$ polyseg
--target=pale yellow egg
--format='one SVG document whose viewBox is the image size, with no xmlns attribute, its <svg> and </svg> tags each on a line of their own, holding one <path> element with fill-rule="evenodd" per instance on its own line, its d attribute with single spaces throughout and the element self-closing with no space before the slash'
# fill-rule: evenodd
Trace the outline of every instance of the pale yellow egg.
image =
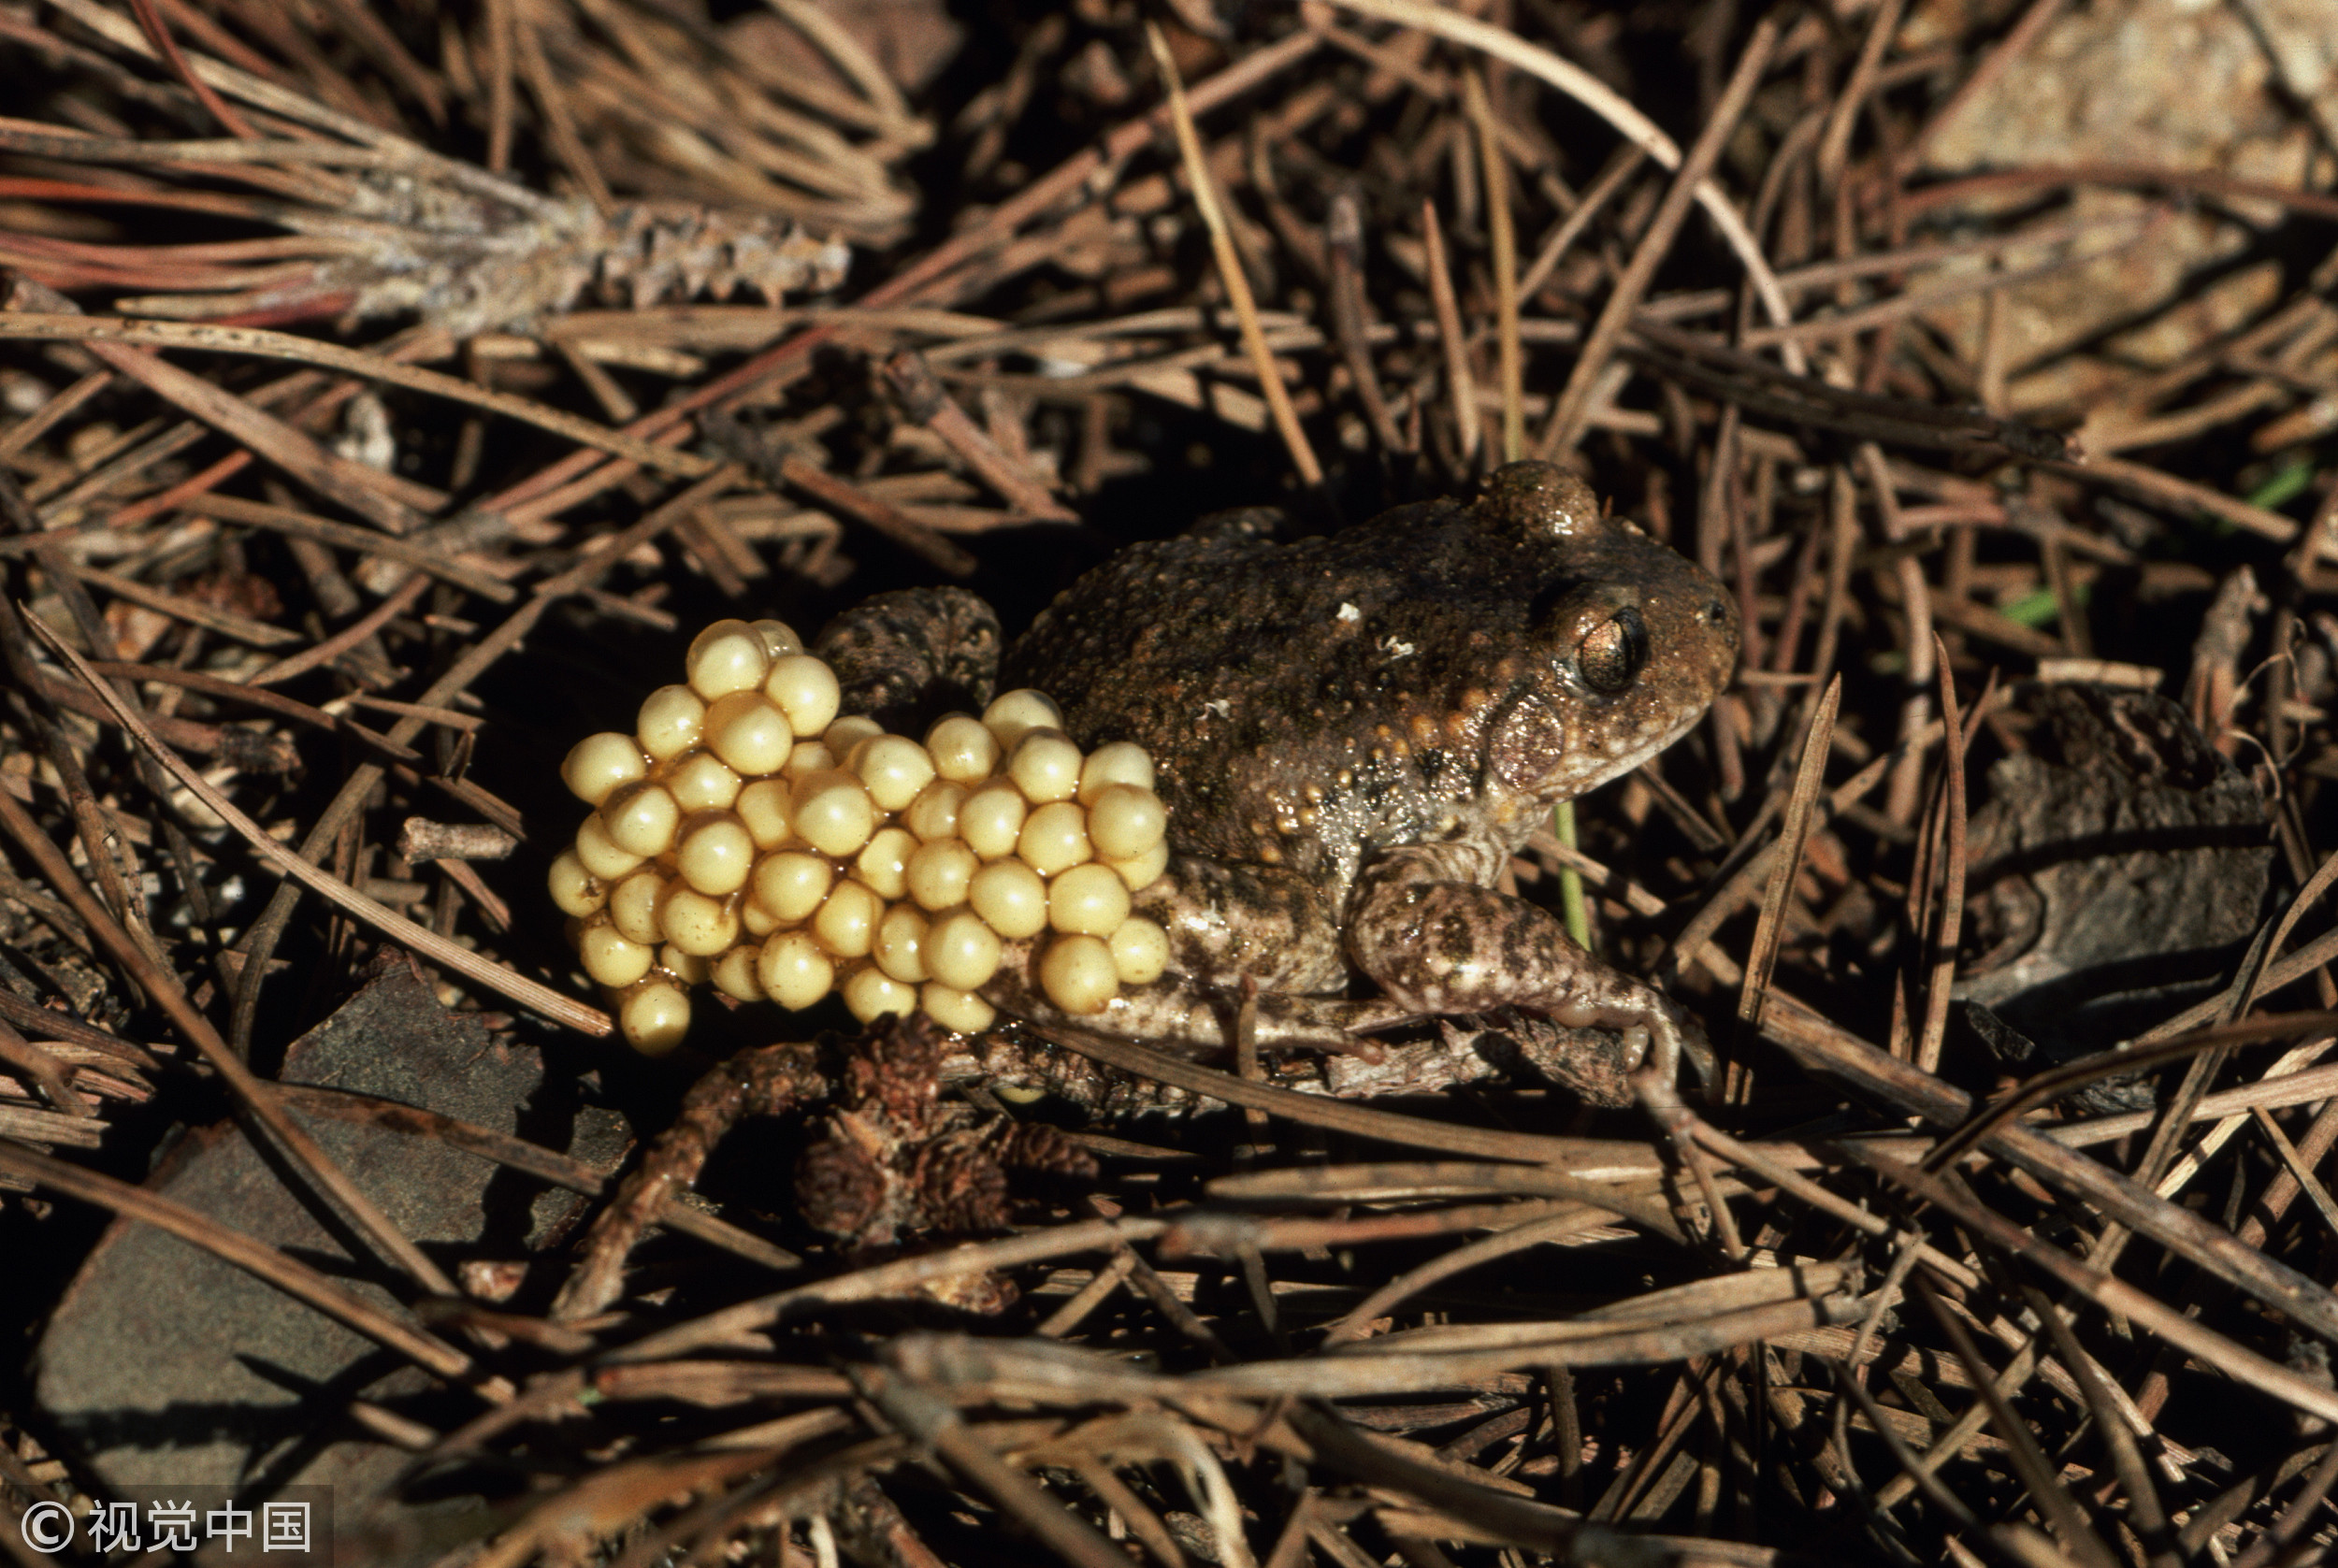
<svg viewBox="0 0 2338 1568">
<path fill-rule="evenodd" d="M 761 779 L 743 786 L 733 806 L 760 851 L 777 849 L 787 842 L 791 834 L 790 785 L 781 779 Z"/>
<path fill-rule="evenodd" d="M 981 721 L 962 713 L 944 717 L 929 728 L 924 744 L 941 778 L 965 784 L 978 784 L 991 775 L 1003 752 L 999 741 Z"/>
<path fill-rule="evenodd" d="M 653 945 L 664 939 L 658 914 L 668 879 L 655 868 L 643 867 L 619 882 L 611 894 L 609 903 L 610 918 L 619 931 L 632 942 Z"/>
<path fill-rule="evenodd" d="M 850 769 L 859 777 L 875 805 L 882 811 L 898 812 L 909 806 L 935 777 L 934 766 L 924 747 L 903 736 L 879 735 L 858 743 L 850 753 Z"/>
<path fill-rule="evenodd" d="M 702 725 L 707 744 L 724 762 L 743 776 L 759 777 L 779 773 L 792 754 L 795 739 L 786 715 L 758 690 L 732 691 L 712 703 Z"/>
<path fill-rule="evenodd" d="M 982 860 L 993 860 L 1013 854 L 1031 810 L 1028 803 L 1011 782 L 1001 778 L 977 787 L 960 804 L 957 834 Z"/>
<path fill-rule="evenodd" d="M 572 848 L 579 863 L 589 875 L 603 883 L 613 883 L 640 866 L 646 857 L 623 849 L 613 842 L 599 813 L 585 818 L 575 833 Z"/>
<path fill-rule="evenodd" d="M 968 906 L 1004 939 L 1017 940 L 1034 936 L 1046 928 L 1046 888 L 1039 875 L 1019 859 L 1003 859 L 983 867 L 969 882 Z"/>
<path fill-rule="evenodd" d="M 834 979 L 833 962 L 810 933 L 801 930 L 777 932 L 763 942 L 757 959 L 757 979 L 767 996 L 784 1007 L 800 1011 L 813 1007 L 829 993 Z"/>
<path fill-rule="evenodd" d="M 1122 985 L 1146 985 L 1159 979 L 1167 968 L 1169 953 L 1166 931 L 1159 924 L 1146 917 L 1131 915 L 1107 939 L 1117 974 Z"/>
<path fill-rule="evenodd" d="M 751 901 L 781 924 L 792 924 L 807 918 L 821 905 L 836 876 L 832 863 L 822 856 L 800 851 L 784 851 L 760 857 L 751 879 Z"/>
<path fill-rule="evenodd" d="M 753 690 L 763 683 L 771 659 L 760 633 L 743 620 L 727 619 L 711 624 L 695 638 L 686 657 L 686 676 L 690 688 L 710 704 L 728 695 Z"/>
<path fill-rule="evenodd" d="M 636 740 L 653 762 L 663 762 L 700 743 L 706 704 L 686 685 L 671 685 L 657 689 L 645 699 L 637 717 Z"/>
<path fill-rule="evenodd" d="M 884 903 L 874 893 L 858 883 L 846 882 L 836 885 L 812 919 L 811 929 L 823 947 L 835 957 L 849 958 L 866 956 L 873 943 L 877 923 L 884 913 Z"/>
<path fill-rule="evenodd" d="M 1036 807 L 1025 823 L 1017 842 L 1017 856 L 1044 876 L 1052 876 L 1090 858 L 1092 852 L 1086 829 L 1085 813 L 1075 801 L 1061 800 Z"/>
<path fill-rule="evenodd" d="M 788 625 L 777 619 L 758 619 L 750 624 L 763 643 L 767 655 L 773 658 L 802 652 L 802 644 L 799 636 Z"/>
<path fill-rule="evenodd" d="M 1140 891 L 1159 880 L 1165 870 L 1169 860 L 1169 849 L 1164 840 L 1144 854 L 1126 860 L 1112 860 L 1108 862 L 1133 891 Z"/>
<path fill-rule="evenodd" d="M 821 853 L 841 858 L 853 856 L 868 841 L 876 825 L 875 808 L 857 777 L 844 770 L 830 770 L 803 776 L 794 784 L 791 800 L 795 834 Z"/>
<path fill-rule="evenodd" d="M 651 945 L 630 941 L 605 919 L 588 923 L 578 935 L 577 949 L 583 967 L 595 983 L 613 989 L 631 985 L 649 971 L 656 953 Z"/>
<path fill-rule="evenodd" d="M 745 944 L 728 949 L 712 966 L 711 978 L 715 987 L 734 1000 L 743 1002 L 753 1002 L 764 1000 L 765 994 L 757 977 L 758 946 Z"/>
<path fill-rule="evenodd" d="M 929 972 L 935 980 L 961 991 L 976 991 L 997 973 L 1003 947 L 998 932 L 971 909 L 960 908 L 942 914 L 929 925 L 921 951 Z"/>
<path fill-rule="evenodd" d="M 672 848 L 683 813 L 673 796 L 660 784 L 643 783 L 627 786 L 612 795 L 599 812 L 611 841 L 621 850 L 645 858 L 661 855 Z"/>
<path fill-rule="evenodd" d="M 1132 859 L 1148 852 L 1165 839 L 1166 809 L 1159 796 L 1147 788 L 1128 784 L 1113 784 L 1101 791 L 1087 804 L 1089 835 L 1098 856 L 1107 860 Z"/>
<path fill-rule="evenodd" d="M 835 719 L 818 738 L 838 759 L 847 759 L 859 744 L 886 733 L 879 723 L 866 714 L 846 714 Z"/>
<path fill-rule="evenodd" d="M 937 982 L 930 982 L 919 987 L 918 1007 L 945 1029 L 962 1033 L 974 1033 L 989 1028 L 996 1020 L 996 1010 L 981 997 Z"/>
<path fill-rule="evenodd" d="M 678 881 L 670 885 L 658 910 L 660 932 L 681 954 L 696 957 L 713 957 L 739 941 L 742 928 L 735 909 L 725 899 L 710 897 Z"/>
<path fill-rule="evenodd" d="M 906 871 L 908 861 L 918 847 L 915 835 L 897 826 L 879 828 L 854 860 L 854 878 L 889 902 L 904 899 L 908 893 Z"/>
<path fill-rule="evenodd" d="M 708 750 L 695 748 L 663 765 L 658 780 L 671 794 L 685 815 L 699 811 L 730 809 L 743 790 L 741 776 Z"/>
<path fill-rule="evenodd" d="M 1118 994 L 1118 978 L 1109 949 L 1104 941 L 1089 934 L 1054 937 L 1040 959 L 1040 976 L 1043 989 L 1050 1001 L 1066 1014 L 1081 1017 L 1101 1012 Z"/>
<path fill-rule="evenodd" d="M 633 736 L 608 731 L 587 737 L 570 751 L 561 768 L 562 779 L 573 795 L 593 806 L 599 806 L 614 789 L 644 778 L 648 763 Z"/>
<path fill-rule="evenodd" d="M 841 699 L 841 689 L 831 668 L 824 661 L 808 655 L 793 654 L 773 658 L 762 687 L 764 694 L 786 712 L 792 729 L 801 737 L 820 736 L 835 719 Z"/>
<path fill-rule="evenodd" d="M 1091 862 L 1069 868 L 1051 881 L 1048 891 L 1048 922 L 1057 932 L 1109 937 L 1130 914 L 1130 892 L 1118 874 L 1106 866 Z"/>
<path fill-rule="evenodd" d="M 905 869 L 906 888 L 911 899 L 927 911 L 941 911 L 964 902 L 972 878 L 982 863 L 962 841 L 945 838 L 919 846 L 910 858 Z"/>
<path fill-rule="evenodd" d="M 1127 741 L 1114 741 L 1099 747 L 1083 761 L 1077 798 L 1083 805 L 1090 805 L 1106 789 L 1120 784 L 1151 791 L 1155 784 L 1155 772 L 1149 755 L 1141 747 Z"/>
<path fill-rule="evenodd" d="M 682 877 L 697 891 L 719 899 L 744 886 L 755 865 L 755 843 L 743 820 L 731 813 L 703 813 L 687 819 L 678 841 L 674 863 Z"/>
<path fill-rule="evenodd" d="M 584 868 L 576 851 L 571 846 L 555 857 L 547 874 L 547 885 L 553 903 L 565 914 L 579 918 L 589 916 L 602 907 L 608 896 L 608 889 Z"/>
<path fill-rule="evenodd" d="M 1025 733 L 1034 728 L 1061 728 L 1061 712 L 1056 703 L 1043 693 L 1026 688 L 1001 694 L 985 711 L 982 721 L 1003 749 L 1010 751 Z"/>
<path fill-rule="evenodd" d="M 1036 729 L 1026 732 L 1012 749 L 1005 771 L 1033 806 L 1073 798 L 1076 795 L 1083 757 L 1076 745 L 1058 729 Z"/>
<path fill-rule="evenodd" d="M 687 987 L 705 983 L 711 977 L 712 964 L 709 956 L 686 954 L 669 942 L 658 948 L 655 969 L 662 971 Z"/>
<path fill-rule="evenodd" d="M 892 978 L 910 984 L 923 983 L 930 975 L 921 951 L 928 933 L 928 923 L 923 913 L 909 905 L 896 905 L 888 909 L 879 922 L 871 955 L 878 966 Z"/>
<path fill-rule="evenodd" d="M 918 1002 L 918 987 L 897 981 L 872 964 L 852 970 L 844 979 L 841 989 L 844 1003 L 858 1020 L 866 1025 L 885 1015 L 906 1015 L 916 1010 Z"/>
<path fill-rule="evenodd" d="M 690 1005 L 686 992 L 665 980 L 649 980 L 625 992 L 618 1006 L 618 1022 L 625 1038 L 641 1055 L 660 1057 L 675 1049 L 687 1034 L 690 1019 Z"/>
</svg>

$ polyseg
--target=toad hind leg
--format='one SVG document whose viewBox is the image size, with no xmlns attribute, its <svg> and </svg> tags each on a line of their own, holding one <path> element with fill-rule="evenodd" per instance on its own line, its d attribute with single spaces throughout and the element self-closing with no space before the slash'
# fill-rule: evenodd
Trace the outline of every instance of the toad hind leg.
<svg viewBox="0 0 2338 1568">
<path fill-rule="evenodd" d="M 1499 847 L 1460 843 L 1407 845 L 1386 852 L 1365 867 L 1358 879 L 1347 925 L 1348 952 L 1357 967 L 1378 983 L 1393 1003 L 1424 1014 L 1481 1013 L 1510 1005 L 1538 1013 L 1570 1029 L 1593 1026 L 1644 1031 L 1649 1048 L 1638 1062 L 1663 1081 L 1671 1082 L 1683 1057 L 1701 1057 L 1706 1050 L 1700 1029 L 1682 1009 L 1652 986 L 1624 975 L 1584 952 L 1549 912 L 1488 886 L 1498 866 Z"/>
</svg>

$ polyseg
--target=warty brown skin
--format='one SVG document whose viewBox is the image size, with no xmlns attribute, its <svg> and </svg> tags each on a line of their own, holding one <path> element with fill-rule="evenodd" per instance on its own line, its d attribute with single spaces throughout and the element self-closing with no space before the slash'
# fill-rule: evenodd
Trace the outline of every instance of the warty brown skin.
<svg viewBox="0 0 2338 1568">
<path fill-rule="evenodd" d="M 1134 903 L 1171 932 L 1171 973 L 1075 1022 L 1101 1032 L 1207 1052 L 1220 1047 L 1243 981 L 1258 985 L 1260 1043 L 1355 1049 L 1360 1032 L 1426 1014 L 1523 1006 L 1568 1024 L 1642 1029 L 1668 1061 L 1693 1027 L 1667 998 L 1589 957 L 1547 911 L 1493 890 L 1495 876 L 1552 807 L 1641 764 L 1692 727 L 1731 677 L 1739 642 L 1736 607 L 1711 576 L 1624 520 L 1605 516 L 1584 482 L 1553 465 L 1522 463 L 1496 471 L 1475 499 L 1404 507 L 1330 537 L 1278 543 L 1264 513 L 1234 513 L 1179 538 L 1127 549 L 1066 590 L 1008 653 L 1000 683 L 1046 690 L 1083 748 L 1126 739 L 1149 750 L 1169 811 L 1170 870 Z M 985 993 L 1010 1013 L 1054 1020 L 1025 948 Z M 1359 973 L 1379 995 L 1348 999 Z"/>
</svg>

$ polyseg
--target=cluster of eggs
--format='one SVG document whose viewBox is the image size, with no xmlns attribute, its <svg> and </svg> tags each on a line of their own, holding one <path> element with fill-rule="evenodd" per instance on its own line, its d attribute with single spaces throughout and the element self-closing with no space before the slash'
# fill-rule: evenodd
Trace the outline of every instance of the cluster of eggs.
<svg viewBox="0 0 2338 1568">
<path fill-rule="evenodd" d="M 690 985 L 707 980 L 729 997 L 806 1009 L 835 990 L 862 1022 L 919 1008 L 953 1030 L 986 1028 L 994 1011 L 977 993 L 996 974 L 1008 942 L 1039 941 L 1039 984 L 1054 1005 L 1074 1015 L 1101 1011 L 1122 986 L 1157 979 L 1167 963 L 1166 932 L 1131 911 L 1131 898 L 1166 868 L 1165 813 L 1146 752 L 1122 741 L 1085 754 L 1060 729 L 1060 711 L 1034 690 L 1005 693 L 981 717 L 945 716 L 918 742 L 859 716 L 840 716 L 838 678 L 782 622 L 721 620 L 700 634 L 688 652 L 686 683 L 659 688 L 642 704 L 634 734 L 594 734 L 569 753 L 561 776 L 592 810 L 548 877 L 586 973 L 613 994 L 621 1030 L 638 1050 L 670 1051 L 688 1029 Z"/>
</svg>

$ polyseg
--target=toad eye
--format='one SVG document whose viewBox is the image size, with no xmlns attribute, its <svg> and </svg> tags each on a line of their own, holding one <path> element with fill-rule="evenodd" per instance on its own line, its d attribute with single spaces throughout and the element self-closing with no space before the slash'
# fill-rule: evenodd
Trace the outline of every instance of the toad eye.
<svg viewBox="0 0 2338 1568">
<path fill-rule="evenodd" d="M 1648 639 L 1645 625 L 1638 611 L 1627 607 L 1585 635 L 1578 648 L 1577 668 L 1582 681 L 1594 693 L 1611 696 L 1624 688 L 1643 668 L 1648 658 Z"/>
</svg>

